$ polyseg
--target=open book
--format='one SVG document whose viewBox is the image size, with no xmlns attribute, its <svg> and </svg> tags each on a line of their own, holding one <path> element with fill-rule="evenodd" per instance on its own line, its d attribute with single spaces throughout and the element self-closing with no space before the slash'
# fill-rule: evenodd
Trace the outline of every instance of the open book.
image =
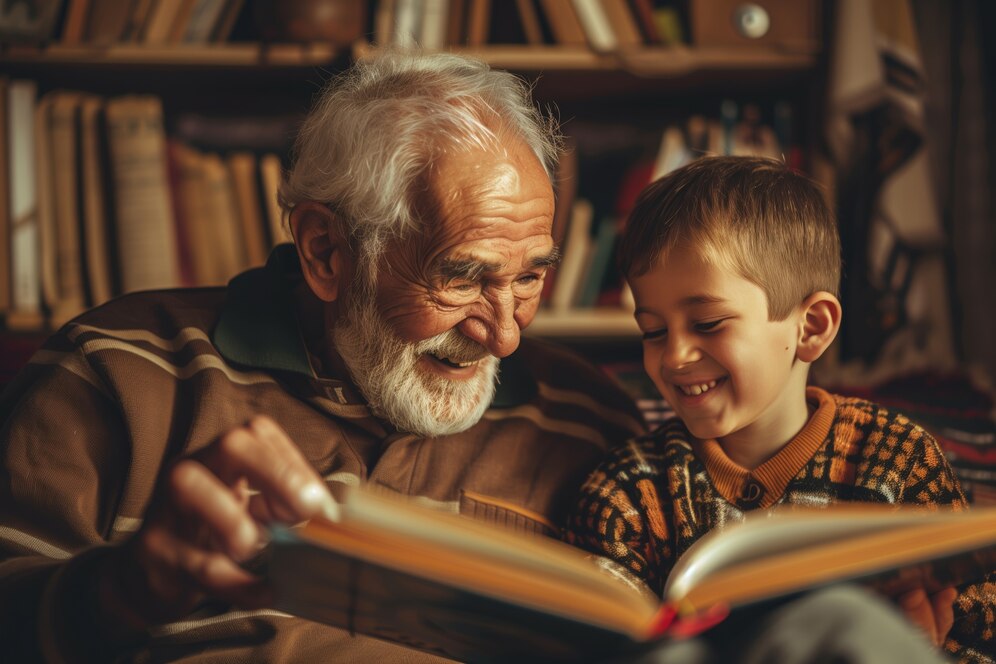
<svg viewBox="0 0 996 664">
<path fill-rule="evenodd" d="M 542 536 L 517 534 L 390 495 L 354 488 L 347 495 L 337 522 L 315 519 L 295 529 L 274 529 L 268 574 L 277 594 L 277 608 L 307 618 L 465 661 L 573 660 L 597 658 L 639 648 L 656 639 L 684 635 L 726 611 L 797 594 L 808 589 L 843 581 L 860 581 L 893 595 L 923 584 L 929 591 L 976 580 L 996 568 L 996 508 L 956 513 L 858 504 L 817 510 L 752 515 L 746 521 L 706 535 L 682 557 L 669 578 L 663 600 L 614 573 L 580 550 Z"/>
</svg>

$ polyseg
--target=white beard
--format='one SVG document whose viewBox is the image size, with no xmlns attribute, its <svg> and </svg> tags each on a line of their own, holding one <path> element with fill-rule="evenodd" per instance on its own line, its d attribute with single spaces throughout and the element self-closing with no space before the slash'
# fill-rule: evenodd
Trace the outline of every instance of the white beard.
<svg viewBox="0 0 996 664">
<path fill-rule="evenodd" d="M 372 412 L 392 423 L 397 429 L 423 436 L 438 436 L 464 431 L 478 422 L 492 401 L 496 387 L 499 361 L 480 345 L 452 329 L 426 340 L 414 343 L 400 340 L 384 321 L 372 300 L 360 297 L 350 299 L 347 314 L 333 325 L 332 334 L 336 349 L 350 371 L 353 380 L 367 401 Z M 419 366 L 419 359 L 427 353 L 460 361 L 472 361 L 481 358 L 474 376 L 468 380 L 451 380 L 428 372 Z"/>
</svg>

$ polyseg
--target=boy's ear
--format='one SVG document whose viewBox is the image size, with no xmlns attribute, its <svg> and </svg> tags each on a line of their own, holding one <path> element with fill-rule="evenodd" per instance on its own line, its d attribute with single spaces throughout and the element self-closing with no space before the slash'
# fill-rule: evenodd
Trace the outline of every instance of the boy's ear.
<svg viewBox="0 0 996 664">
<path fill-rule="evenodd" d="M 835 339 L 841 323 L 842 307 L 837 297 L 827 291 L 819 291 L 806 298 L 801 306 L 800 336 L 796 351 L 797 358 L 805 362 L 812 363 L 822 355 Z"/>
<path fill-rule="evenodd" d="M 314 294 L 324 302 L 334 302 L 348 286 L 353 267 L 352 256 L 341 221 L 328 207 L 318 202 L 306 201 L 295 206 L 291 212 L 289 222 L 299 257 L 303 276 Z"/>
</svg>

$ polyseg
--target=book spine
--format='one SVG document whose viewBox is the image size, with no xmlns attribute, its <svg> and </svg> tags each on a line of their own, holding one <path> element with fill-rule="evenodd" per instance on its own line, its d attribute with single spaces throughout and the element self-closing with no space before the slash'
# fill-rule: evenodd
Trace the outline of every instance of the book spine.
<svg viewBox="0 0 996 664">
<path fill-rule="evenodd" d="M 110 100 L 106 108 L 108 138 L 113 182 L 117 240 L 123 291 L 173 287 L 178 284 L 179 276 L 172 204 L 170 200 L 166 167 L 166 148 L 161 103 L 155 97 L 124 97 Z"/>
<path fill-rule="evenodd" d="M 53 307 L 53 324 L 58 325 L 81 313 L 86 306 L 83 284 L 79 182 L 79 129 L 81 94 L 72 92 L 55 93 L 50 114 L 51 168 L 54 196 L 53 203 L 55 238 L 54 242 L 57 295 L 57 301 Z"/>
<path fill-rule="evenodd" d="M 611 26 L 608 18 L 599 0 L 573 0 L 574 7 L 590 47 L 597 52 L 610 52 L 616 50 L 619 45 L 618 39 Z"/>
<path fill-rule="evenodd" d="M 32 81 L 12 79 L 8 91 L 8 130 L 9 164 L 17 164 L 18 168 L 10 168 L 10 197 L 12 306 L 7 318 L 8 327 L 39 327 L 42 322 L 39 256 L 38 199 L 36 175 L 34 112 L 37 95 L 37 85 Z"/>
<path fill-rule="evenodd" d="M 80 123 L 80 174 L 81 178 L 84 258 L 86 267 L 88 291 L 88 304 L 96 306 L 108 300 L 113 296 L 113 281 L 111 273 L 111 254 L 108 244 L 108 238 L 111 227 L 108 217 L 106 168 L 107 164 L 102 150 L 103 142 L 103 100 L 95 96 L 86 96 L 82 101 Z"/>
<path fill-rule="evenodd" d="M 237 152 L 228 156 L 227 164 L 237 205 L 236 210 L 238 219 L 241 225 L 241 233 L 245 243 L 248 264 L 253 267 L 264 264 L 268 254 L 262 216 L 261 204 L 255 175 L 256 167 L 256 156 L 248 152 Z"/>
<path fill-rule="evenodd" d="M 10 191 L 10 167 L 8 115 L 7 97 L 10 80 L 4 76 L 0 76 L 0 315 L 5 314 L 12 306 L 10 257 L 11 219 Z"/>
<path fill-rule="evenodd" d="M 584 199 L 577 199 L 574 203 L 570 222 L 567 232 L 567 242 L 550 299 L 550 305 L 553 310 L 559 312 L 567 311 L 573 306 L 590 252 L 591 244 L 590 231 L 594 214 L 594 210 L 590 202 Z"/>
<path fill-rule="evenodd" d="M 268 227 L 270 231 L 270 240 L 272 246 L 292 241 L 292 236 L 283 221 L 281 209 L 278 200 L 278 192 L 281 179 L 282 168 L 279 156 L 271 153 L 262 156 L 260 160 L 260 176 L 264 201 L 264 207 L 267 212 Z"/>
</svg>

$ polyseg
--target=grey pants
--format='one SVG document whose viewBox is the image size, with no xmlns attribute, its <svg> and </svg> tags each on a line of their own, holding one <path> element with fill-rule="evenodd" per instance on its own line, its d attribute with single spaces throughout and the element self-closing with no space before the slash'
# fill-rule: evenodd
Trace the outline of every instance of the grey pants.
<svg viewBox="0 0 996 664">
<path fill-rule="evenodd" d="M 841 586 L 815 592 L 767 611 L 735 614 L 715 628 L 698 637 L 679 642 L 664 644 L 629 661 L 633 664 L 846 664 L 938 664 L 950 661 L 892 606 L 879 597 L 857 587 Z"/>
</svg>

